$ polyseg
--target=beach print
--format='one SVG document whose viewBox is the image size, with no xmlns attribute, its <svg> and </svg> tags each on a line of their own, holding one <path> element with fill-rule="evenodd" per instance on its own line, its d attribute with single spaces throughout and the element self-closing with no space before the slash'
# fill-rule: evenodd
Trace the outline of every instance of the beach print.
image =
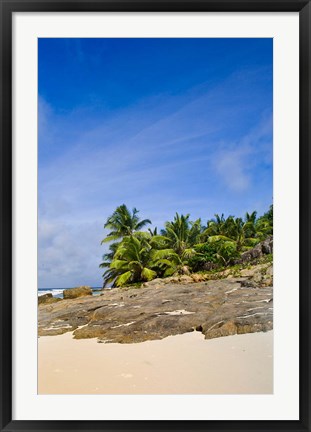
<svg viewBox="0 0 311 432">
<path fill-rule="evenodd" d="M 273 394 L 273 39 L 223 38 L 104 38 L 100 39 L 38 38 L 38 394 Z"/>
</svg>

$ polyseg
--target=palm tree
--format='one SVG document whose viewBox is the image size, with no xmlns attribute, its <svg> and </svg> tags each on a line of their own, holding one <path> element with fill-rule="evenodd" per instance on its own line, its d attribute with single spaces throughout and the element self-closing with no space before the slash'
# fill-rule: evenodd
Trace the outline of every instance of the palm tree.
<svg viewBox="0 0 311 432">
<path fill-rule="evenodd" d="M 135 208 L 130 211 L 125 204 L 123 204 L 115 209 L 112 215 L 108 217 L 104 226 L 106 228 L 111 230 L 106 237 L 102 240 L 101 244 L 122 239 L 126 236 L 130 236 L 138 233 L 140 229 L 152 222 L 148 219 L 140 220 L 138 216 L 139 211 Z M 109 283 L 114 283 L 117 277 L 123 273 L 112 266 L 115 255 L 120 245 L 120 241 L 118 242 L 114 242 L 109 245 L 109 252 L 103 256 L 103 261 L 99 267 L 108 269 L 103 273 L 104 282 L 104 287 Z"/>
<path fill-rule="evenodd" d="M 207 221 L 207 226 L 204 230 L 201 236 L 201 240 L 204 241 L 209 237 L 215 235 L 227 236 L 228 223 L 232 217 L 233 216 L 230 216 L 226 219 L 223 213 L 222 213 L 220 217 L 216 212 L 214 219 L 211 219 Z"/>
<path fill-rule="evenodd" d="M 156 226 L 153 230 L 150 228 L 148 228 L 149 235 L 150 234 L 153 238 L 153 236 L 157 236 L 158 234 L 157 228 Z"/>
<path fill-rule="evenodd" d="M 255 211 L 251 213 L 246 213 L 244 220 L 241 218 L 236 218 L 230 215 L 226 219 L 223 214 L 221 215 L 215 214 L 215 218 L 207 222 L 207 227 L 201 235 L 201 239 L 205 241 L 212 238 L 216 241 L 220 240 L 234 242 L 236 243 L 237 251 L 240 251 L 244 249 L 255 245 L 259 241 L 256 237 L 256 222 L 257 212 Z"/>
<path fill-rule="evenodd" d="M 255 224 L 257 216 L 257 211 L 254 211 L 251 213 L 246 212 L 245 217 L 245 223 L 250 223 L 248 222 Z"/>
<path fill-rule="evenodd" d="M 113 259 L 116 251 L 120 243 L 121 242 L 114 242 L 109 245 L 109 251 L 105 254 L 102 256 L 103 262 L 98 266 L 101 268 L 107 268 L 109 269 L 105 271 L 103 275 L 104 281 L 103 287 L 106 287 L 108 283 L 109 283 L 113 282 L 116 276 L 115 276 L 114 272 L 110 270 L 110 266 Z"/>
<path fill-rule="evenodd" d="M 110 264 L 109 268 L 104 275 L 105 279 L 106 277 L 105 284 L 107 280 L 114 283 L 112 285 L 120 287 L 130 283 L 153 280 L 158 274 L 152 268 L 154 264 L 151 255 L 152 248 L 148 241 L 148 235 L 139 235 L 140 233 L 136 236 L 132 235 L 124 237 L 122 241 L 119 245 Z"/>
<path fill-rule="evenodd" d="M 263 217 L 268 220 L 270 221 L 271 225 L 273 225 L 273 205 L 274 204 L 270 205 L 269 210 L 265 213 L 264 213 Z"/>
<path fill-rule="evenodd" d="M 220 236 L 214 235 L 216 236 L 210 236 L 207 243 L 203 244 L 203 248 L 206 244 L 207 248 L 207 252 L 209 252 L 208 249 L 211 249 L 212 257 L 213 258 L 208 261 L 213 263 L 215 262 L 221 265 L 225 265 L 226 266 L 231 263 L 233 259 L 239 255 L 238 250 L 238 246 L 237 241 L 231 239 L 227 237 L 219 235 Z M 206 254 L 209 255 L 209 253 Z"/>
<path fill-rule="evenodd" d="M 165 228 L 158 234 L 157 227 L 153 230 L 149 228 L 147 233 L 139 230 L 152 222 L 148 219 L 140 220 L 136 207 L 131 211 L 123 204 L 116 209 L 106 222 L 105 227 L 111 230 L 102 243 L 117 240 L 109 245 L 109 250 L 103 257 L 103 261 L 100 267 L 107 268 L 104 274 L 104 287 L 108 282 L 115 286 L 123 286 L 130 283 L 147 281 L 158 277 L 164 277 L 176 274 L 187 274 L 190 266 L 201 266 L 209 262 L 227 266 L 244 251 L 254 246 L 273 232 L 273 206 L 261 217 L 257 218 L 257 212 L 247 213 L 244 218 L 214 214 L 215 218 L 207 222 L 207 227 L 203 229 L 200 219 L 190 222 L 190 215 L 175 214 L 173 221 L 165 222 Z"/>
<path fill-rule="evenodd" d="M 189 273 L 188 263 L 190 257 L 193 257 L 196 253 L 193 247 L 197 242 L 202 229 L 200 219 L 193 222 L 189 220 L 190 215 L 179 215 L 177 212 L 173 221 L 165 223 L 165 229 L 161 230 L 161 236 L 154 233 L 150 240 L 150 243 L 153 248 L 152 257 L 154 266 L 162 276 L 166 277 L 176 273 Z"/>
<path fill-rule="evenodd" d="M 254 211 L 251 213 L 246 212 L 244 220 L 244 225 L 243 229 L 245 233 L 245 238 L 254 238 L 256 235 L 256 227 L 257 213 L 258 212 Z"/>
<path fill-rule="evenodd" d="M 188 250 L 187 255 L 191 252 L 187 249 L 191 249 L 197 242 L 202 229 L 201 224 L 200 218 L 193 222 L 189 220 L 190 215 L 179 215 L 177 212 L 173 221 L 165 223 L 165 229 L 161 231 L 162 238 L 165 239 L 169 247 L 175 251 L 180 257 Z"/>
<path fill-rule="evenodd" d="M 160 249 L 158 250 L 154 249 L 151 254 L 153 262 L 153 268 L 157 269 L 160 276 L 167 277 L 176 274 L 188 274 L 190 273 L 188 265 L 189 263 L 189 258 L 193 257 L 195 253 L 194 249 L 185 249 L 181 255 L 177 254 L 173 249 Z"/>
<path fill-rule="evenodd" d="M 256 235 L 260 240 L 264 240 L 266 238 L 270 235 L 273 235 L 273 205 L 271 205 L 268 211 L 269 212 L 264 213 L 264 215 L 258 218 L 256 222 Z"/>
<path fill-rule="evenodd" d="M 148 219 L 140 220 L 138 216 L 139 211 L 135 207 L 130 211 L 125 204 L 123 204 L 115 209 L 112 215 L 108 217 L 106 222 L 104 228 L 111 230 L 106 237 L 101 243 L 108 242 L 116 240 L 121 239 L 125 236 L 129 236 L 138 231 L 148 224 L 152 222 Z"/>
<path fill-rule="evenodd" d="M 246 233 L 246 232 L 248 228 L 248 223 L 244 223 L 243 219 L 241 218 L 232 218 L 230 222 L 230 227 L 228 231 L 228 232 L 230 239 L 235 241 L 236 243 L 237 251 L 241 251 L 245 245 Z"/>
</svg>

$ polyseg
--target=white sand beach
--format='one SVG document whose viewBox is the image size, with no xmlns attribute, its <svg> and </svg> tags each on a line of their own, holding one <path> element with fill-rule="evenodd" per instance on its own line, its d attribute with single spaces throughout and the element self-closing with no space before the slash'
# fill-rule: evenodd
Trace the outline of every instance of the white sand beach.
<svg viewBox="0 0 311 432">
<path fill-rule="evenodd" d="M 73 340 L 71 332 L 58 336 L 41 336 L 38 341 L 38 394 L 268 394 L 273 392 L 273 330 L 266 333 L 255 333 L 231 336 L 208 340 L 198 331 L 175 336 L 170 336 L 165 339 L 134 344 L 98 343 L 96 339 Z"/>
</svg>

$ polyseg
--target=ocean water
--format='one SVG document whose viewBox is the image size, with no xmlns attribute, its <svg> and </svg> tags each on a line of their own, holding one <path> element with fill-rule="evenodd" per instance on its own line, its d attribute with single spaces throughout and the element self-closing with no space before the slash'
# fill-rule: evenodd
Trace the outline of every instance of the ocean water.
<svg viewBox="0 0 311 432">
<path fill-rule="evenodd" d="M 69 288 L 39 288 L 38 291 L 38 296 L 40 296 L 48 293 L 52 293 L 53 297 L 59 298 L 63 298 L 63 291 Z M 102 288 L 103 287 L 91 287 L 93 292 L 93 295 L 100 295 Z"/>
</svg>

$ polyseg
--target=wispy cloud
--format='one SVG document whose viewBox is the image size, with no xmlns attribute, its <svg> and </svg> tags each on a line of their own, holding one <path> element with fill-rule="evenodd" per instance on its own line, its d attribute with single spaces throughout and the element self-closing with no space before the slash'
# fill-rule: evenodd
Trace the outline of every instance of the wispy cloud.
<svg viewBox="0 0 311 432">
<path fill-rule="evenodd" d="M 272 164 L 272 116 L 265 117 L 252 131 L 245 136 L 241 138 L 239 142 L 229 145 L 224 145 L 225 149 L 219 152 L 217 158 L 217 162 L 214 166 L 221 179 L 230 190 L 238 192 L 242 192 L 252 187 L 252 183 L 255 179 L 256 167 L 263 163 L 267 165 Z"/>
<path fill-rule="evenodd" d="M 51 221 L 41 220 L 39 226 L 39 259 L 38 274 L 41 287 L 71 287 L 79 285 L 90 285 L 97 286 L 101 285 L 101 274 L 104 272 L 99 267 L 100 259 L 102 252 L 99 242 L 98 235 L 102 228 L 102 223 L 98 221 L 92 223 L 72 224 L 72 225 Z"/>
</svg>

